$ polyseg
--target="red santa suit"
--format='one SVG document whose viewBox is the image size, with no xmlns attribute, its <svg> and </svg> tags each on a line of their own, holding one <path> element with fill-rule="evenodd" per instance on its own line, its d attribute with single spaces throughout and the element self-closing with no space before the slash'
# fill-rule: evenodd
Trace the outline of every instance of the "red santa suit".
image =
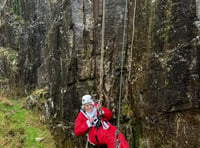
<svg viewBox="0 0 200 148">
<path fill-rule="evenodd" d="M 92 144 L 98 146 L 102 145 L 106 145 L 107 147 L 108 148 L 115 148 L 115 134 L 116 130 L 118 130 L 117 128 L 108 122 L 108 120 L 110 120 L 112 116 L 112 112 L 108 109 L 104 107 L 102 107 L 103 113 L 103 118 L 100 119 L 102 124 L 97 130 L 97 128 L 96 124 L 98 124 L 99 123 L 90 124 L 89 121 L 89 117 L 88 113 L 83 110 L 81 110 L 77 117 L 75 122 L 75 126 L 74 131 L 77 136 L 80 136 L 84 134 L 88 133 L 88 141 Z M 120 142 L 120 148 L 129 148 L 128 144 L 124 137 L 122 133 L 120 132 L 119 138 Z M 95 103 L 93 110 L 93 117 L 96 118 L 99 114 L 97 110 L 97 103 Z"/>
</svg>

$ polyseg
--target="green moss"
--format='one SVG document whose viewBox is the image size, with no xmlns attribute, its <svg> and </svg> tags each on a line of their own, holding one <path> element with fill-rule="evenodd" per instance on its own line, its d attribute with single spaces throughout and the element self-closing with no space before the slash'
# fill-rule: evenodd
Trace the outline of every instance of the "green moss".
<svg viewBox="0 0 200 148">
<path fill-rule="evenodd" d="M 122 115 L 128 117 L 126 118 L 131 118 L 132 114 L 132 110 L 130 104 L 124 104 L 122 107 Z"/>
<path fill-rule="evenodd" d="M 9 64 L 5 65 L 10 69 L 8 69 L 9 73 L 12 73 L 16 71 L 17 70 L 18 60 L 18 53 L 14 50 L 13 50 L 6 48 L 1 48 L 0 51 L 0 56 L 6 58 L 7 61 L 5 61 Z"/>
<path fill-rule="evenodd" d="M 10 90 L 11 87 L 15 85 L 12 85 L 15 81 L 16 76 L 18 72 L 18 53 L 14 50 L 7 48 L 0 48 L 0 58 L 4 61 L 5 65 L 4 66 L 6 70 L 6 76 L 0 76 L 0 85 L 1 93 L 2 93 L 6 94 L 5 93 L 9 94 L 11 93 Z"/>
<path fill-rule="evenodd" d="M 140 128 L 136 125 L 133 126 L 134 134 L 134 147 L 139 148 L 141 144 L 141 139 L 140 141 L 141 137 L 141 132 Z"/>
<path fill-rule="evenodd" d="M 17 14 L 18 16 L 19 12 L 19 1 L 17 0 L 11 0 L 11 5 L 10 12 L 13 13 Z"/>
</svg>

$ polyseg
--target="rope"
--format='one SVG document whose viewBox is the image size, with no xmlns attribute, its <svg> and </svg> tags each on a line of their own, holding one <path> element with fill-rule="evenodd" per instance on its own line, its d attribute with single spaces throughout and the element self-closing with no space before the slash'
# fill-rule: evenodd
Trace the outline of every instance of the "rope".
<svg viewBox="0 0 200 148">
<path fill-rule="evenodd" d="M 123 73 L 123 63 L 124 57 L 123 59 L 124 53 L 125 42 L 126 30 L 126 26 L 127 14 L 128 0 L 126 0 L 125 10 L 124 15 L 124 23 L 123 36 L 123 40 L 121 54 L 121 64 L 120 79 L 120 86 L 119 101 L 118 120 L 117 126 L 118 130 L 115 133 L 115 148 L 119 148 L 120 144 L 120 138 L 119 140 L 120 130 L 120 123 L 121 109 L 121 105 L 122 89 Z"/>
<path fill-rule="evenodd" d="M 118 130 L 116 130 L 115 135 L 115 148 L 119 148 L 120 144 L 120 138 L 119 140 L 120 130 L 120 123 L 121 109 L 121 105 L 122 89 L 123 73 L 123 62 L 124 58 L 123 60 L 124 50 L 125 44 L 126 28 L 127 13 L 128 1 L 129 0 L 126 0 L 125 10 L 124 15 L 124 22 L 123 37 L 122 49 L 121 54 L 121 65 L 120 80 L 120 87 L 119 102 L 119 106 L 118 110 L 119 108 L 118 115 L 118 121 L 117 126 Z"/>
<path fill-rule="evenodd" d="M 135 23 L 136 10 L 137 0 L 135 0 L 134 7 L 133 21 L 132 24 L 133 22 L 132 32 L 131 45 L 131 55 L 130 68 L 129 73 L 128 80 L 130 80 L 132 68 L 132 63 L 133 49 L 133 45 L 134 37 Z"/>
<path fill-rule="evenodd" d="M 88 148 L 88 138 L 86 144 L 85 148 Z"/>
<path fill-rule="evenodd" d="M 120 89 L 119 100 L 119 104 L 118 119 L 118 125 L 117 123 L 118 130 L 120 127 L 120 120 L 121 112 L 120 114 L 121 110 L 120 107 L 121 109 L 121 104 L 122 90 L 123 73 L 123 62 L 124 58 L 123 60 L 124 51 L 125 41 L 126 31 L 126 27 L 127 13 L 128 0 L 126 0 L 125 10 L 124 14 L 125 12 L 124 16 L 125 15 L 124 19 L 124 23 L 123 36 L 122 50 L 121 53 L 121 65 L 120 80 Z"/>
<path fill-rule="evenodd" d="M 98 102 L 99 106 L 98 109 L 102 110 L 101 109 L 103 97 L 103 84 L 104 68 L 104 42 L 105 26 L 105 0 L 103 0 L 103 11 L 102 26 L 102 37 L 101 41 L 102 39 L 101 44 L 101 58 L 100 73 L 100 95 L 99 104 Z"/>
<path fill-rule="evenodd" d="M 120 139 L 119 134 L 120 136 L 120 131 L 118 129 L 115 133 L 115 148 L 119 148 L 120 146 Z"/>
</svg>

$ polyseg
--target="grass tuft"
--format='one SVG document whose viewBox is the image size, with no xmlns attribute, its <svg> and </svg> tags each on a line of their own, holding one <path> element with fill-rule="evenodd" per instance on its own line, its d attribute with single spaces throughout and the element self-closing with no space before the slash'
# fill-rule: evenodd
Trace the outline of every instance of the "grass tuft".
<svg viewBox="0 0 200 148">
<path fill-rule="evenodd" d="M 39 121 L 38 116 L 33 113 L 32 111 L 24 109 L 22 106 L 23 106 L 22 101 L 18 100 L 11 100 L 4 97 L 0 96 L 0 148 L 8 147 L 11 148 L 44 148 L 48 147 L 49 148 L 56 148 L 55 143 L 53 138 L 50 132 L 46 126 Z"/>
</svg>

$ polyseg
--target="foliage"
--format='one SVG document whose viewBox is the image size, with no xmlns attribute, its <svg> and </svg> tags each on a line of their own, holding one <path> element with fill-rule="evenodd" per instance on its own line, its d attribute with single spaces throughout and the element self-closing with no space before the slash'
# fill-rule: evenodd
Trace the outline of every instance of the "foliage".
<svg viewBox="0 0 200 148">
<path fill-rule="evenodd" d="M 53 139 L 51 135 L 46 126 L 40 123 L 38 117 L 34 113 L 29 110 L 24 109 L 22 108 L 23 104 L 18 100 L 9 100 L 1 96 L 0 97 L 0 147 L 8 147 L 12 148 L 16 147 L 33 148 L 37 147 L 38 148 L 46 148 L 44 147 L 54 148 L 55 144 Z"/>
<path fill-rule="evenodd" d="M 17 0 L 11 0 L 11 3 L 12 7 L 10 8 L 10 12 L 13 13 L 17 14 L 18 16 L 19 12 L 19 1 Z"/>
<path fill-rule="evenodd" d="M 2 93 L 6 92 L 5 93 L 10 91 L 10 86 L 12 85 L 11 82 L 15 82 L 16 76 L 18 72 L 18 53 L 14 50 L 12 50 L 8 48 L 0 48 L 0 59 L 3 61 L 1 67 L 0 67 L 2 70 L 3 74 L 1 75 L 0 76 L 0 85 L 1 93 Z"/>
<path fill-rule="evenodd" d="M 7 68 L 7 75 L 9 76 L 13 74 L 13 73 L 16 74 L 17 72 L 18 66 L 17 68 L 18 62 L 18 53 L 14 50 L 13 50 L 6 48 L 0 48 L 0 57 L 1 57 L 5 58 L 7 65 L 5 65 Z"/>
<path fill-rule="evenodd" d="M 46 101 L 46 95 L 48 95 L 48 87 L 43 87 L 45 88 L 35 89 L 30 95 L 31 97 L 35 99 L 41 103 L 45 103 Z"/>
<path fill-rule="evenodd" d="M 133 114 L 131 108 L 130 104 L 123 104 L 122 109 L 122 115 L 125 116 L 127 117 L 125 118 L 131 118 L 132 114 Z"/>
</svg>

